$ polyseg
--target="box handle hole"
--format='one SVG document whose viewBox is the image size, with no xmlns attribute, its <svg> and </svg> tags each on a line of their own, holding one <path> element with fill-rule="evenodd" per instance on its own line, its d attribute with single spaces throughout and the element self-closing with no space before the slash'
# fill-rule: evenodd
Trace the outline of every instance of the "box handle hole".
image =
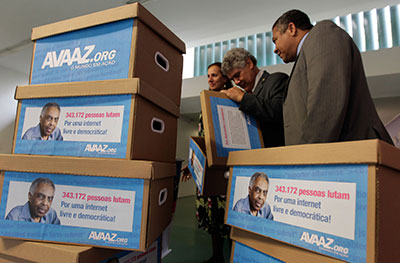
<svg viewBox="0 0 400 263">
<path fill-rule="evenodd" d="M 151 129 L 153 132 L 160 133 L 160 134 L 164 132 L 165 126 L 164 121 L 160 119 L 156 118 L 153 118 L 151 122 Z"/>
<path fill-rule="evenodd" d="M 169 70 L 169 63 L 168 59 L 164 56 L 158 51 L 157 51 L 155 55 L 155 61 L 158 66 L 163 70 L 166 72 L 170 71 Z"/>
<path fill-rule="evenodd" d="M 168 192 L 167 188 L 165 188 L 161 190 L 159 194 L 159 202 L 158 200 L 159 206 L 163 205 L 166 201 L 167 200 Z"/>
<path fill-rule="evenodd" d="M 229 179 L 230 174 L 229 170 L 224 172 L 224 177 L 225 179 Z"/>
</svg>

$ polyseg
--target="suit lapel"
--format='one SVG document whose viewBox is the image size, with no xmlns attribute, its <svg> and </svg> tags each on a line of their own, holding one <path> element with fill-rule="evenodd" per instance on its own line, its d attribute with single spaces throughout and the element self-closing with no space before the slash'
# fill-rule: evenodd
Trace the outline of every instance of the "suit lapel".
<svg viewBox="0 0 400 263">
<path fill-rule="evenodd" d="M 257 84 L 255 89 L 254 90 L 254 94 L 257 95 L 261 91 L 264 84 L 264 83 L 268 77 L 269 75 L 269 73 L 265 71 L 264 70 L 263 74 L 259 80 Z"/>
<path fill-rule="evenodd" d="M 289 86 L 290 82 L 291 79 L 295 68 L 299 57 L 301 53 L 301 50 L 299 56 L 296 57 L 295 61 L 293 66 L 288 80 L 287 83 L 286 87 L 284 91 L 283 97 L 283 101 L 285 101 L 287 96 Z"/>
</svg>

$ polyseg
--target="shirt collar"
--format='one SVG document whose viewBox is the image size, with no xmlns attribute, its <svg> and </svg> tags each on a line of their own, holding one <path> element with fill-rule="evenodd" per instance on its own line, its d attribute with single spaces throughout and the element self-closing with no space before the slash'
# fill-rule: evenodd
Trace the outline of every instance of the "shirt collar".
<svg viewBox="0 0 400 263">
<path fill-rule="evenodd" d="M 32 217 L 30 212 L 29 201 L 28 201 L 24 206 L 22 210 L 21 217 L 28 221 L 33 222 L 35 222 Z M 47 214 L 40 218 L 39 224 L 40 223 L 45 223 L 47 220 Z"/>
<path fill-rule="evenodd" d="M 257 87 L 258 83 L 262 76 L 264 72 L 263 70 L 259 70 L 259 71 L 256 76 L 255 81 L 255 83 L 253 87 L 252 91 L 253 93 L 256 87 Z"/>
<path fill-rule="evenodd" d="M 248 214 L 251 214 L 250 201 L 250 196 L 248 195 L 246 199 L 246 205 L 248 210 L 247 211 Z M 259 217 L 263 217 L 263 212 L 265 204 L 264 205 L 257 213 L 256 216 Z"/>
<path fill-rule="evenodd" d="M 309 33 L 308 31 L 303 37 L 300 42 L 297 48 L 296 58 L 299 54 L 300 52 L 300 51 L 305 40 Z"/>
<path fill-rule="evenodd" d="M 31 217 L 29 206 L 29 202 L 26 202 L 22 209 L 21 213 L 21 217 L 28 221 L 33 221 Z"/>
</svg>

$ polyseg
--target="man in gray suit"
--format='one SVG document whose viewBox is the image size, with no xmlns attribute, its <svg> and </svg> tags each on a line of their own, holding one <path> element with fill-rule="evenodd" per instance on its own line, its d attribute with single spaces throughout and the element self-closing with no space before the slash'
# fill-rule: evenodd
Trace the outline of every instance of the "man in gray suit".
<svg viewBox="0 0 400 263">
<path fill-rule="evenodd" d="M 283 95 L 288 77 L 285 73 L 269 73 L 265 71 L 261 71 L 257 66 L 257 60 L 250 52 L 242 48 L 235 48 L 228 51 L 225 55 L 223 60 L 221 69 L 222 73 L 235 82 L 235 84 L 243 88 L 233 87 L 227 90 L 221 90 L 231 99 L 240 104 L 239 109 L 247 114 L 254 116 L 260 123 L 264 143 L 265 147 L 282 146 L 284 145 L 283 121 L 282 110 Z"/>
<path fill-rule="evenodd" d="M 274 52 L 280 56 L 286 64 L 295 61 L 289 80 L 288 86 L 284 101 L 283 112 L 286 145 L 357 140 L 377 138 L 393 144 L 377 113 L 368 88 L 360 53 L 352 38 L 343 30 L 331 21 L 322 21 L 313 26 L 306 14 L 298 10 L 290 10 L 277 19 L 272 28 L 273 32 L 273 41 L 276 47 Z"/>
</svg>

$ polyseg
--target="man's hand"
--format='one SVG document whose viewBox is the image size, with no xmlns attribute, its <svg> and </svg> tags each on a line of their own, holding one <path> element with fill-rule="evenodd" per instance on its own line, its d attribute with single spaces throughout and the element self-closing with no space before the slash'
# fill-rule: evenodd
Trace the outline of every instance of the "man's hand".
<svg viewBox="0 0 400 263">
<path fill-rule="evenodd" d="M 221 90 L 220 92 L 224 93 L 232 100 L 239 103 L 241 102 L 244 95 L 244 91 L 243 91 L 237 87 L 233 87 L 227 90 Z"/>
<path fill-rule="evenodd" d="M 191 179 L 192 177 L 192 175 L 188 167 L 188 165 L 184 166 L 181 170 L 182 174 L 183 172 L 181 179 L 182 182 L 185 182 Z"/>
</svg>

